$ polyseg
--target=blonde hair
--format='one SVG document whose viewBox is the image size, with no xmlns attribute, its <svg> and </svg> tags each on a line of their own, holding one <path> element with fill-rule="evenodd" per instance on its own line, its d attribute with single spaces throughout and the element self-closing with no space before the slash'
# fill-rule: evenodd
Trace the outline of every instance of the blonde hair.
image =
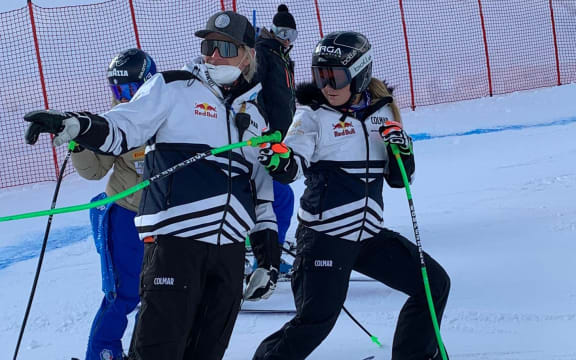
<svg viewBox="0 0 576 360">
<path fill-rule="evenodd" d="M 376 102 L 380 99 L 386 97 L 392 97 L 392 95 L 386 84 L 382 81 L 375 78 L 371 78 L 368 88 L 369 91 L 372 96 L 372 104 Z M 402 123 L 402 121 L 399 109 L 394 99 L 390 105 L 394 116 L 394 120 L 398 122 Z"/>
<path fill-rule="evenodd" d="M 250 59 L 250 61 L 249 65 L 245 67 L 242 73 L 243 76 L 247 82 L 250 82 L 254 76 L 255 72 L 256 74 L 257 64 L 256 57 L 255 57 L 252 52 L 254 50 L 246 45 L 242 45 L 241 48 L 243 48 Z"/>
</svg>

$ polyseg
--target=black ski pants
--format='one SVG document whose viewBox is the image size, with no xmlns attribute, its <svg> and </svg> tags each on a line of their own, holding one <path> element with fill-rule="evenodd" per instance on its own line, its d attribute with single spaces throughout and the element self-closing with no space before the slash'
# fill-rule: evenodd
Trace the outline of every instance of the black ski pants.
<svg viewBox="0 0 576 360">
<path fill-rule="evenodd" d="M 170 236 L 158 236 L 153 243 L 145 243 L 145 249 L 140 284 L 141 307 L 131 345 L 130 360 L 218 360 L 223 358 L 240 308 L 243 286 L 245 243 L 229 244 L 220 246 L 190 239 Z"/>
<path fill-rule="evenodd" d="M 351 271 L 355 270 L 409 296 L 400 313 L 393 341 L 392 360 L 427 360 L 433 358 L 438 347 L 425 295 L 417 247 L 398 233 L 388 230 L 383 230 L 374 238 L 359 242 L 354 242 L 325 235 L 300 226 L 297 236 L 298 246 L 292 281 L 292 288 L 298 313 L 278 331 L 269 336 L 260 344 L 253 358 L 255 360 L 296 360 L 305 359 L 327 336 L 335 324 L 345 300 L 348 288 Z M 447 301 L 450 285 L 449 277 L 442 267 L 429 256 L 424 254 L 433 298 L 437 315 L 440 321 Z"/>
</svg>

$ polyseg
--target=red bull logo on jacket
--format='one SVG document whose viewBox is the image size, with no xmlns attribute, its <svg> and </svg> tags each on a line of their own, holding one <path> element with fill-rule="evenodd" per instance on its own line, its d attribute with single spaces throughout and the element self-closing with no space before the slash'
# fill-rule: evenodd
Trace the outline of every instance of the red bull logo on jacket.
<svg viewBox="0 0 576 360">
<path fill-rule="evenodd" d="M 217 118 L 217 108 L 207 103 L 197 103 L 195 106 L 194 111 L 195 115 L 204 116 L 213 118 Z"/>
<path fill-rule="evenodd" d="M 344 121 L 340 121 L 335 124 L 331 125 L 333 126 L 334 136 L 337 137 L 342 136 L 351 135 L 356 133 L 352 123 Z"/>
</svg>

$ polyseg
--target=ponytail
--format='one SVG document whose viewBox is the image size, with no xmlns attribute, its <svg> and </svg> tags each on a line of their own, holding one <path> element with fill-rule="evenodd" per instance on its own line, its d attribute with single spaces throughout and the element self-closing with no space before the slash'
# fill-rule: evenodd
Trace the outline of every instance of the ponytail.
<svg viewBox="0 0 576 360">
<path fill-rule="evenodd" d="M 371 78 L 368 88 L 369 91 L 372 96 L 372 104 L 379 100 L 385 97 L 392 97 L 392 90 L 384 82 L 380 80 L 375 78 Z M 394 117 L 394 121 L 402 123 L 402 121 L 399 109 L 395 101 L 390 104 Z"/>
</svg>

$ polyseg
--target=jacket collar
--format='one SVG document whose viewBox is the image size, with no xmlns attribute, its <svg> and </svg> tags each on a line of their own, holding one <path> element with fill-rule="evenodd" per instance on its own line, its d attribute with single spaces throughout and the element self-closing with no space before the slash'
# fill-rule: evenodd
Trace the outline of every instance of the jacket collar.
<svg viewBox="0 0 576 360">
<path fill-rule="evenodd" d="M 214 93 L 217 97 L 221 99 L 224 97 L 222 89 L 210 78 L 208 71 L 205 65 L 201 56 L 199 56 L 184 66 L 183 70 L 191 72 L 198 79 Z"/>
<path fill-rule="evenodd" d="M 228 90 L 225 90 L 216 84 L 210 77 L 203 61 L 202 57 L 198 57 L 191 62 L 184 66 L 183 70 L 189 71 L 196 77 L 220 99 L 221 99 L 226 106 L 231 106 L 236 107 L 242 102 L 255 100 L 259 92 L 262 88 L 259 82 L 255 81 L 247 82 L 242 75 L 233 87 Z"/>
<path fill-rule="evenodd" d="M 265 47 L 277 52 L 283 56 L 288 55 L 292 47 L 288 48 L 288 49 L 284 47 L 282 43 L 276 39 L 274 35 L 268 30 L 265 28 L 261 28 L 259 35 L 257 39 L 257 44 Z"/>
</svg>

